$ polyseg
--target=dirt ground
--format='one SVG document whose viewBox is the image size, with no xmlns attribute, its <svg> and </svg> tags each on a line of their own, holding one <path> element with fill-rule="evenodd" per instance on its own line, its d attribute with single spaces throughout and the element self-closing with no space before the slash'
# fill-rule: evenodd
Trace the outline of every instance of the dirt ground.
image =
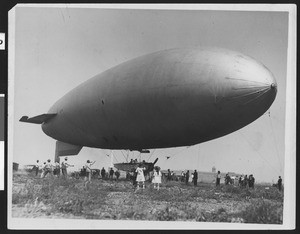
<svg viewBox="0 0 300 234">
<path fill-rule="evenodd" d="M 191 184 L 187 185 L 178 181 L 163 182 L 159 191 L 155 190 L 150 182 L 145 183 L 147 188 L 136 190 L 130 181 L 123 179 L 116 181 L 97 179 L 92 180 L 92 183 L 85 186 L 85 181 L 81 179 L 48 177 L 43 179 L 24 173 L 18 173 L 13 175 L 12 198 L 12 216 L 26 218 L 57 218 L 80 219 L 135 220 L 179 221 L 220 222 L 261 223 L 282 224 L 283 198 L 283 193 L 272 187 L 256 185 L 254 189 L 244 189 L 231 185 L 222 185 L 217 189 L 214 184 L 199 183 L 196 187 Z"/>
</svg>

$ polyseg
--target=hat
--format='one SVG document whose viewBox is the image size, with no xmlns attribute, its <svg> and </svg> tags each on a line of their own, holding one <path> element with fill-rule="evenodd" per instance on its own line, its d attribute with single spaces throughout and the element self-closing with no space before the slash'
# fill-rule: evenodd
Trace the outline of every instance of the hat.
<svg viewBox="0 0 300 234">
<path fill-rule="evenodd" d="M 52 160 L 49 159 L 46 161 L 50 162 Z"/>
</svg>

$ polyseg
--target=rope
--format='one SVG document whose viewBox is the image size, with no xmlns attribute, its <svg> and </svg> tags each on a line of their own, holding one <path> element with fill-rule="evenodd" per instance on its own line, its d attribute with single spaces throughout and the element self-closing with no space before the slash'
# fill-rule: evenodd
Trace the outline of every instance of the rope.
<svg viewBox="0 0 300 234">
<path fill-rule="evenodd" d="M 122 150 L 121 151 L 121 152 L 126 161 L 127 163 L 128 161 L 128 157 L 127 159 Z"/>
<path fill-rule="evenodd" d="M 153 155 L 156 149 L 154 149 L 150 155 L 147 161 L 151 160 L 150 159 Z"/>
<path fill-rule="evenodd" d="M 185 150 L 186 150 L 190 147 L 192 146 L 187 146 L 187 147 L 176 153 L 170 156 L 171 157 L 175 157 L 173 156 L 177 155 Z"/>
<path fill-rule="evenodd" d="M 276 139 L 275 134 L 273 127 L 272 120 L 270 116 L 270 110 L 269 112 L 269 118 L 272 132 L 273 138 L 275 144 L 275 148 L 277 157 L 279 164 L 280 168 L 280 172 L 282 172 L 282 167 L 280 159 L 279 152 Z"/>
<path fill-rule="evenodd" d="M 272 167 L 270 163 L 269 165 L 269 162 L 258 152 L 260 151 L 256 151 L 252 145 L 251 144 L 245 137 L 241 132 L 240 133 L 242 136 L 252 149 L 254 149 L 254 151 L 258 153 L 259 156 L 265 161 L 267 165 L 275 171 L 280 174 L 277 170 L 277 168 L 276 170 L 273 166 Z"/>
<path fill-rule="evenodd" d="M 115 156 L 112 150 L 111 149 L 111 153 L 113 157 L 113 159 L 115 159 L 118 164 L 118 161 Z"/>
</svg>

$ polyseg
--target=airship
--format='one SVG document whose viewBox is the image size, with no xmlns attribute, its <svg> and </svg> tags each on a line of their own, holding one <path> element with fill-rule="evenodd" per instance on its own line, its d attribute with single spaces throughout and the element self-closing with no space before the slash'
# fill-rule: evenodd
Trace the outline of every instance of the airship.
<svg viewBox="0 0 300 234">
<path fill-rule="evenodd" d="M 212 140 L 227 135 L 244 127 L 257 119 L 268 110 L 276 97 L 277 89 L 277 83 L 272 73 L 265 65 L 251 57 L 238 52 L 220 48 L 194 47 L 164 50 L 141 56 L 120 64 L 101 73 L 89 79 L 66 94 L 55 103 L 47 113 L 32 117 L 24 116 L 19 121 L 40 124 L 44 133 L 56 140 L 55 158 L 65 155 L 75 155 L 79 153 L 82 147 L 89 147 L 114 150 L 121 149 L 141 151 L 147 149 L 189 146 Z"/>
</svg>

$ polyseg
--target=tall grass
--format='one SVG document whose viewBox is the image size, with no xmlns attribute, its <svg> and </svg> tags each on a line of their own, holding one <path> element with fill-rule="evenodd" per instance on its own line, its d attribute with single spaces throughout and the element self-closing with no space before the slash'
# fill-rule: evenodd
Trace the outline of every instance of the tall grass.
<svg viewBox="0 0 300 234">
<path fill-rule="evenodd" d="M 264 199 L 259 199 L 257 200 L 253 200 L 246 210 L 245 210 L 240 213 L 241 217 L 245 220 L 246 223 L 252 223 L 271 224 L 282 224 L 283 218 L 283 205 L 281 204 L 272 203 L 271 201 Z"/>
<path fill-rule="evenodd" d="M 21 206 L 32 205 L 40 203 L 46 205 L 39 211 L 48 213 L 48 215 L 57 213 L 77 215 L 83 218 L 94 219 L 110 219 L 153 220 L 163 221 L 178 220 L 186 220 L 204 222 L 236 222 L 259 223 L 282 223 L 283 197 L 283 193 L 279 192 L 276 188 L 271 188 L 267 189 L 263 186 L 257 186 L 253 189 L 244 189 L 229 185 L 228 186 L 222 185 L 217 188 L 212 184 L 200 184 L 196 187 L 182 183 L 173 181 L 164 183 L 159 191 L 153 189 L 153 185 L 146 183 L 146 189 L 135 191 L 132 185 L 129 181 L 125 181 L 93 180 L 87 189 L 83 180 L 69 179 L 50 177 L 41 179 L 30 175 L 24 179 L 24 176 L 17 175 L 13 177 L 14 183 L 12 197 L 12 203 Z M 228 203 L 236 204 L 238 201 L 242 208 L 233 212 Z"/>
</svg>

